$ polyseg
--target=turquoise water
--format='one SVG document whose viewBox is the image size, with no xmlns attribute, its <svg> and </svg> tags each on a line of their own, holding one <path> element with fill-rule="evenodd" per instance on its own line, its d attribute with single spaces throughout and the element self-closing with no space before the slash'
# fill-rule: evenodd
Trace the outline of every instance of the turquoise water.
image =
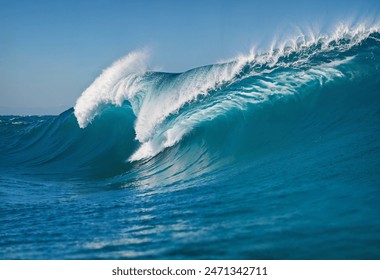
<svg viewBox="0 0 380 280">
<path fill-rule="evenodd" d="M 309 41 L 299 38 L 290 46 L 220 64 L 199 67 L 183 73 L 162 73 L 145 70 L 143 53 L 133 53 L 112 64 L 81 96 L 74 107 L 57 116 L 0 116 L 0 259 L 380 259 L 380 33 L 376 30 L 343 30 L 338 35 L 322 37 Z"/>
</svg>

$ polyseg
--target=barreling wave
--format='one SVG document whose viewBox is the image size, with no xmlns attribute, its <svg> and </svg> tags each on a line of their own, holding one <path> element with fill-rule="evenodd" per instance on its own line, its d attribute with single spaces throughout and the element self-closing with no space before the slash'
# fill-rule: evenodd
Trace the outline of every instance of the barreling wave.
<svg viewBox="0 0 380 280">
<path fill-rule="evenodd" d="M 252 52 L 247 56 L 241 56 L 229 62 L 200 67 L 178 74 L 151 72 L 146 65 L 147 57 L 146 52 L 134 52 L 114 63 L 99 76 L 90 87 L 85 90 L 74 107 L 74 113 L 81 128 L 85 127 L 110 106 L 131 106 L 136 117 L 135 126 L 136 140 L 140 142 L 140 146 L 128 160 L 133 161 L 152 157 L 177 143 L 194 128 L 203 122 L 214 118 L 234 109 L 246 109 L 248 104 L 262 103 L 274 98 L 301 93 L 301 88 L 319 86 L 351 74 L 346 69 L 358 53 L 355 48 L 370 41 L 376 45 L 378 41 L 378 27 L 367 28 L 360 26 L 351 29 L 346 26 L 340 26 L 332 36 L 300 36 L 283 43 L 277 48 L 273 48 L 266 53 L 256 54 Z"/>
<path fill-rule="evenodd" d="M 2 120 L 1 126 L 7 126 L 6 135 L 8 151 L 6 161 L 9 165 L 23 164 L 37 168 L 43 166 L 45 172 L 66 173 L 107 178 L 111 177 L 122 182 L 152 180 L 169 182 L 197 176 L 236 162 L 235 158 L 248 158 L 250 162 L 255 157 L 298 144 L 317 140 L 325 134 L 328 127 L 335 127 L 338 137 L 346 137 L 347 131 L 359 129 L 360 122 L 353 119 L 351 112 L 355 111 L 357 118 L 378 115 L 380 54 L 380 35 L 378 26 L 372 27 L 359 26 L 354 28 L 341 26 L 330 36 L 300 36 L 262 53 L 251 52 L 248 56 L 241 56 L 228 62 L 204 66 L 181 73 L 166 73 L 150 71 L 147 65 L 148 55 L 145 51 L 131 53 L 111 65 L 86 89 L 77 101 L 75 107 L 56 117 L 52 117 L 19 126 L 23 120 L 10 121 Z"/>
</svg>

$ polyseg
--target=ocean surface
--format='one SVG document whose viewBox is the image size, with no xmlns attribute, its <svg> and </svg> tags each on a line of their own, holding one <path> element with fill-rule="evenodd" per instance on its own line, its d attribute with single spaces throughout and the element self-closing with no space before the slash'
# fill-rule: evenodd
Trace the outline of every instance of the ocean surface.
<svg viewBox="0 0 380 280">
<path fill-rule="evenodd" d="M 299 36 L 265 52 L 248 54 L 226 62 L 204 66 L 181 73 L 163 73 L 148 69 L 145 52 L 133 52 L 112 64 L 79 97 L 74 107 L 56 116 L 0 116 L 0 259 L 380 259 L 380 28 L 340 26 L 332 35 Z"/>
</svg>

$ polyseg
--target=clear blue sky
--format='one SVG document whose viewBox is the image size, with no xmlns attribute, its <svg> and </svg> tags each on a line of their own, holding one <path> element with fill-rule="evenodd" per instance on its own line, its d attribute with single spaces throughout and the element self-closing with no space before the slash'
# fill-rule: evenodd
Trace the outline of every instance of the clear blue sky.
<svg viewBox="0 0 380 280">
<path fill-rule="evenodd" d="M 72 107 L 79 96 L 103 70 L 115 60 L 134 50 L 149 48 L 152 52 L 150 63 L 152 67 L 171 72 L 181 71 L 233 57 L 240 53 L 246 53 L 254 45 L 265 48 L 276 35 L 294 32 L 295 26 L 328 29 L 338 21 L 379 16 L 380 1 L 370 0 L 294 1 L 192 0 L 86 0 L 45 0 L 0 0 L 0 114 L 35 114 L 58 113 L 66 108 Z"/>
</svg>

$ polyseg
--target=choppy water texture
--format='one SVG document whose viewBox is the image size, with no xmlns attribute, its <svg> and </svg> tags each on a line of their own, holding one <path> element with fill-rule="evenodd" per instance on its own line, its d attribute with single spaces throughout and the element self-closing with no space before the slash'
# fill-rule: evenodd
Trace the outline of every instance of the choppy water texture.
<svg viewBox="0 0 380 280">
<path fill-rule="evenodd" d="M 164 73 L 149 71 L 145 64 L 146 55 L 142 52 L 131 53 L 106 69 L 82 95 L 74 107 L 58 116 L 0 116 L 0 259 L 230 259 L 380 259 L 380 34 L 377 28 L 340 28 L 332 35 L 307 38 L 301 36 L 265 53 L 243 56 L 229 62 L 201 67 L 182 73 Z"/>
</svg>

